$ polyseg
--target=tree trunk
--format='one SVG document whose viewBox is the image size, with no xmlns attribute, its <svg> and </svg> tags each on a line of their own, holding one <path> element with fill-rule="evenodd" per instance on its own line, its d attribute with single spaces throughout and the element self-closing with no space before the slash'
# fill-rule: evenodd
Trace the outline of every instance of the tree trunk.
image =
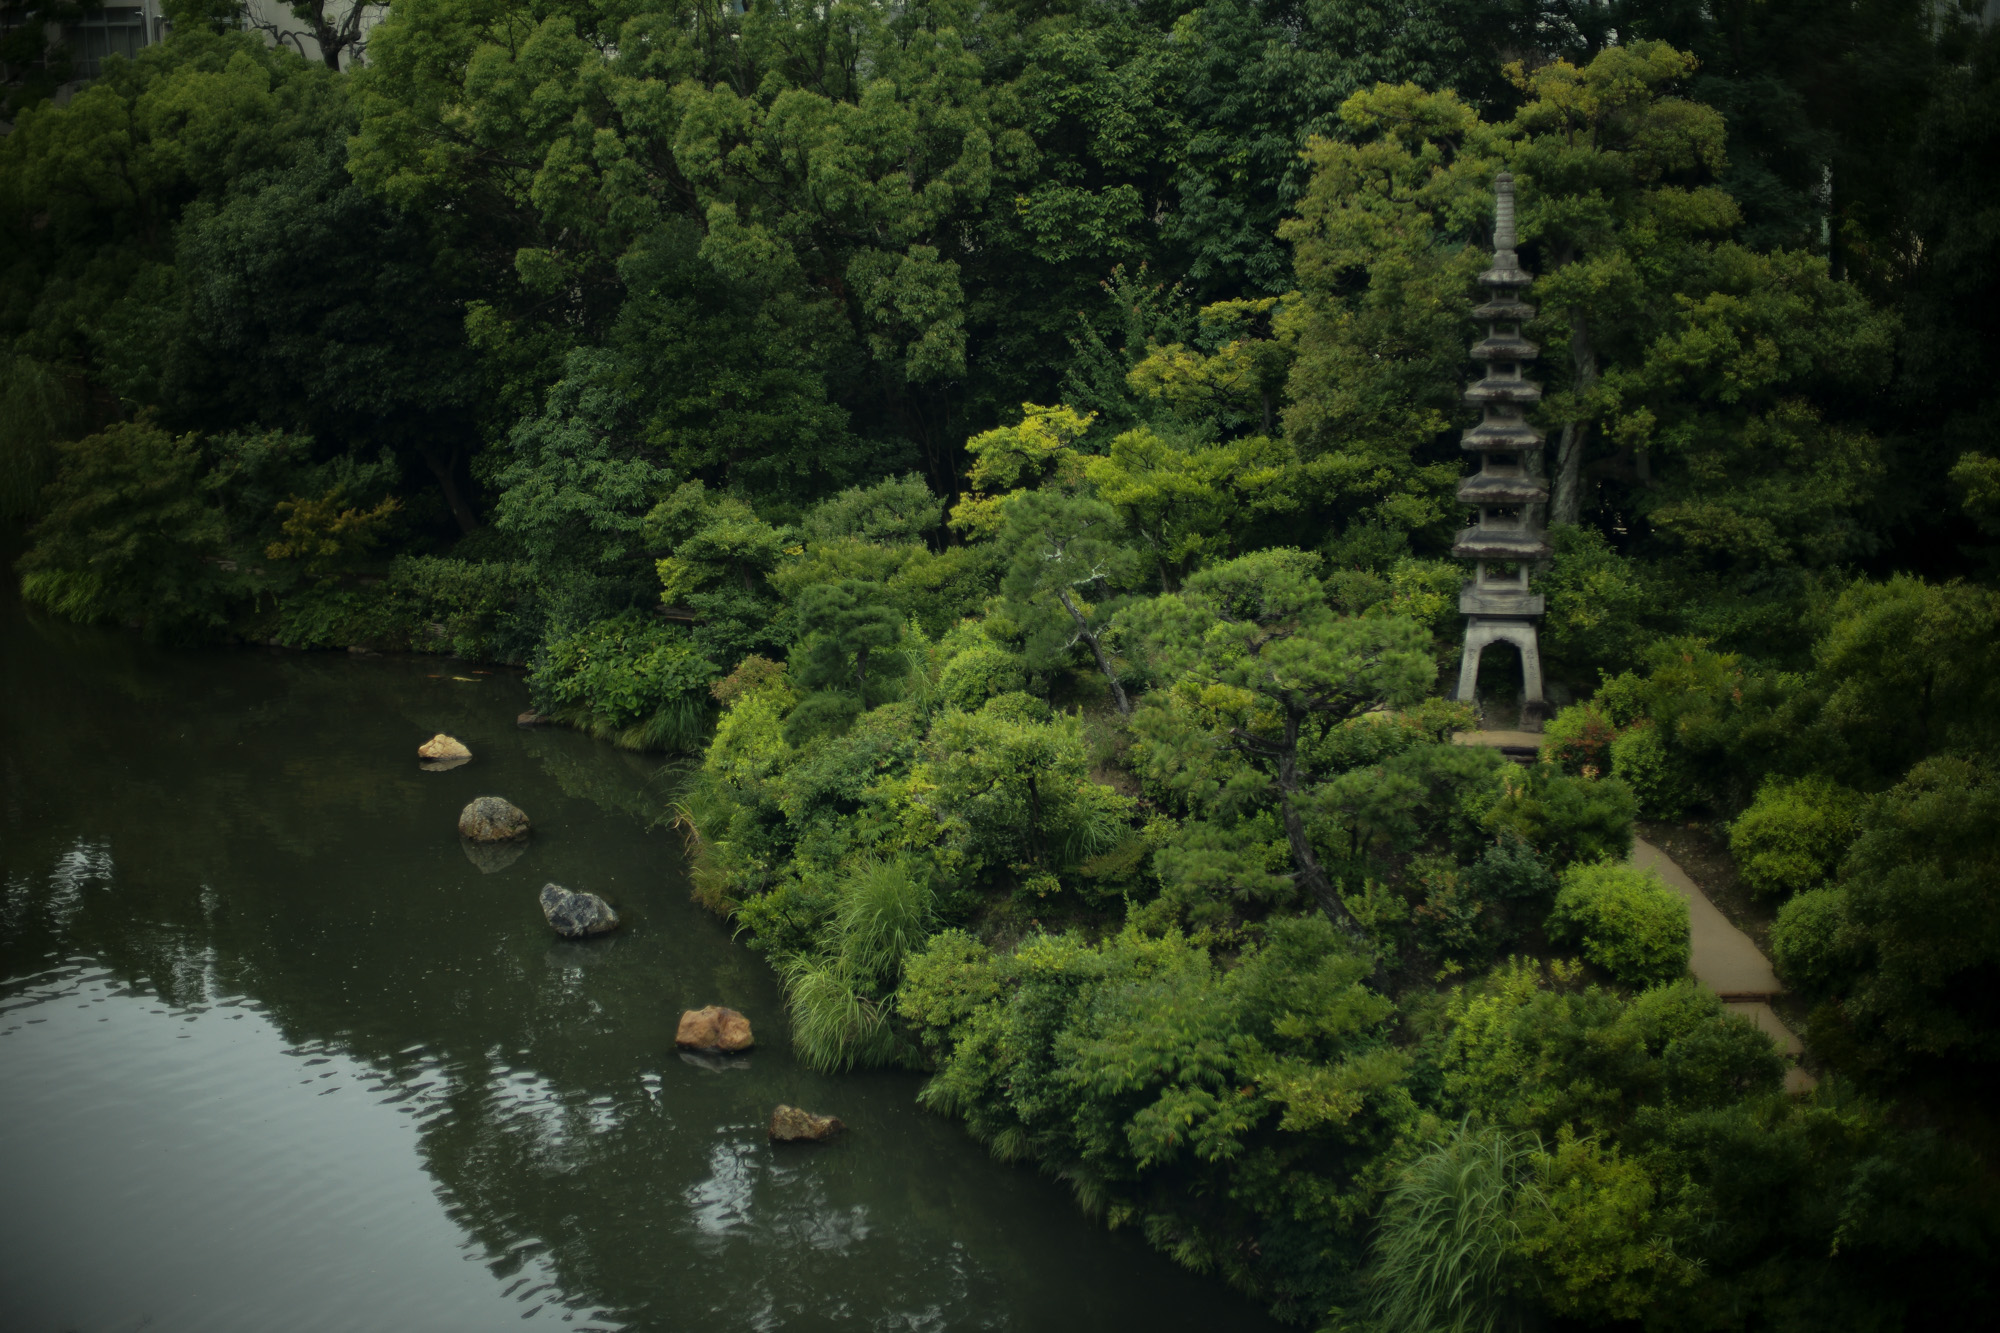
<svg viewBox="0 0 2000 1333">
<path fill-rule="evenodd" d="M 1121 716 L 1131 716 L 1131 706 L 1097 634 L 1091 631 L 1085 618 L 1065 590 L 1058 589 L 1057 596 L 1077 627 L 1078 635 L 1090 648 L 1110 687 L 1114 703 Z"/>
<path fill-rule="evenodd" d="M 1287 717 L 1285 750 L 1279 758 L 1277 783 L 1280 795 L 1282 820 L 1300 884 L 1312 895 L 1330 921 L 1364 948 L 1370 946 L 1365 932 L 1347 909 L 1314 852 L 1294 800 L 1298 787 L 1296 754 L 1299 726 L 1297 718 Z"/>
<path fill-rule="evenodd" d="M 469 535 L 479 528 L 478 520 L 457 485 L 456 470 L 461 454 L 456 448 L 441 460 L 433 449 L 423 448 L 418 451 L 437 481 L 449 509 L 464 535 Z"/>
<path fill-rule="evenodd" d="M 1589 425 L 1583 421 L 1571 421 L 1564 426 L 1559 439 L 1548 520 L 1553 524 L 1575 524 L 1580 520 L 1583 460 Z M 1570 351 L 1575 377 L 1575 390 L 1579 396 L 1586 395 L 1598 380 L 1598 362 L 1586 319 L 1581 313 L 1574 313 L 1570 321 Z"/>
</svg>

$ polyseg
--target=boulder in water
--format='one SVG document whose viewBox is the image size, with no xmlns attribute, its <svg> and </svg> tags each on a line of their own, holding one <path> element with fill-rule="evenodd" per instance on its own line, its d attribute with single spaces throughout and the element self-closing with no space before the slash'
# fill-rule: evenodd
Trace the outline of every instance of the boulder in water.
<svg viewBox="0 0 2000 1333">
<path fill-rule="evenodd" d="M 548 717 L 534 710 L 527 710 L 518 714 L 516 720 L 518 726 L 526 728 L 539 726 L 549 722 Z"/>
<path fill-rule="evenodd" d="M 781 1103 L 773 1110 L 768 1127 L 768 1135 L 772 1142 L 824 1142 L 844 1130 L 844 1124 L 837 1117 L 816 1114 Z"/>
<path fill-rule="evenodd" d="M 681 1048 L 702 1051 L 732 1053 L 749 1049 L 753 1044 L 752 1030 L 747 1018 L 735 1010 L 718 1006 L 709 1006 L 702 1009 L 684 1012 L 678 1024 L 676 1043 Z"/>
<path fill-rule="evenodd" d="M 541 906 L 549 925 L 565 938 L 583 938 L 608 932 L 618 926 L 618 916 L 600 896 L 586 892 L 572 892 L 557 884 L 549 883 L 544 885 L 540 893 Z"/>
<path fill-rule="evenodd" d="M 530 820 L 524 812 L 504 799 L 496 796 L 480 796 L 469 803 L 462 811 L 457 825 L 460 835 L 472 841 L 486 843 L 524 839 L 530 831 Z"/>
<path fill-rule="evenodd" d="M 473 757 L 471 751 L 458 740 L 440 732 L 418 748 L 420 767 L 428 771 L 443 771 L 463 765 Z"/>
</svg>

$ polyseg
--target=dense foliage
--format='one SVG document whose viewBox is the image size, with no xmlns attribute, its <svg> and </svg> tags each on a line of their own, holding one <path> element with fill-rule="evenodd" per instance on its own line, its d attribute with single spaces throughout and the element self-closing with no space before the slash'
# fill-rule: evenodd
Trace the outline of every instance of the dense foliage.
<svg viewBox="0 0 2000 1333">
<path fill-rule="evenodd" d="M 270 49 L 222 0 L 185 0 L 169 39 L 55 99 L 66 66 L 42 23 L 7 26 L 0 210 L 0 508 L 29 525 L 20 586 L 45 612 L 173 637 L 441 652 L 522 666 L 541 712 L 627 747 L 684 756 L 678 805 L 699 892 L 782 972 L 799 1052 L 824 1068 L 903 1062 L 931 1071 L 922 1097 L 1002 1154 L 1069 1180 L 1081 1206 L 1314 1328 L 1419 1332 L 1550 1327 L 1853 1330 L 1969 1325 L 1992 1297 L 1991 1095 L 2000 1076 L 2000 591 L 1996 210 L 2000 35 L 1970 4 L 1498 0 L 1158 0 L 976 6 L 953 0 L 398 0 L 345 72 Z M 1553 495 L 1543 643 L 1558 712 L 1532 765 L 1452 741 L 1475 710 L 1441 697 L 1457 673 L 1462 389 L 1498 170 L 1517 179 Z M 1770 1039 L 1689 979 L 1685 902 L 1626 863 L 1641 818 L 1719 825 L 1800 1012 L 1818 1088 L 1795 1097 Z M 60 21 L 76 6 L 6 0 L 0 12 Z M 1493 717 L 1512 688 L 1499 660 L 1480 685 Z"/>
</svg>

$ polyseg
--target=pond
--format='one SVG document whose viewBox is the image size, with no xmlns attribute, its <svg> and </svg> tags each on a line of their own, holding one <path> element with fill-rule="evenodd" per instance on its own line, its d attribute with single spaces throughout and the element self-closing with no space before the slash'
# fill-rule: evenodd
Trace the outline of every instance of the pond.
<svg viewBox="0 0 2000 1333">
<path fill-rule="evenodd" d="M 0 1256 L 0 1325 L 14 1333 L 113 1330 L 452 1330 L 530 1326 L 646 1330 L 1231 1330 L 1275 1327 L 1248 1302 L 1081 1216 L 1061 1182 L 995 1162 L 954 1123 L 920 1110 L 914 1073 L 818 1076 L 793 1060 L 771 970 L 690 900 L 677 835 L 656 822 L 667 792 L 661 764 L 560 731 L 516 728 L 526 693 L 518 678 L 445 661 L 150 647 L 132 635 L 31 619 L 11 597 L 0 608 Z M 529 811 L 538 831 L 513 865 L 474 865 L 453 831 L 459 808 L 480 794 L 501 794 Z M 541 921 L 536 891 L 548 880 L 605 894 L 628 927 L 598 942 L 558 941 Z M 716 1002 L 751 1016 L 757 1049 L 730 1061 L 681 1056 L 672 1040 L 681 1011 Z M 842 1117 L 851 1131 L 831 1146 L 769 1145 L 762 1126 L 780 1100 Z M 437 730 L 462 738 L 477 757 L 452 772 L 419 772 L 414 749 Z"/>
</svg>

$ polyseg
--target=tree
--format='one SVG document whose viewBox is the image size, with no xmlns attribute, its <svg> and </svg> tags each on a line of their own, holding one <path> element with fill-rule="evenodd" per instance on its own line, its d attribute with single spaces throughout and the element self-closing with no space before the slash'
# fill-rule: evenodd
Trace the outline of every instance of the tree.
<svg viewBox="0 0 2000 1333">
<path fill-rule="evenodd" d="M 158 396 L 175 419 L 221 429 L 251 425 L 310 433 L 327 449 L 370 456 L 387 448 L 431 476 L 460 534 L 479 527 L 468 466 L 480 445 L 481 377 L 464 329 L 463 296 L 449 277 L 453 262 L 430 227 L 359 188 L 348 174 L 342 124 L 315 145 L 302 145 L 293 166 L 241 174 L 220 204 L 196 203 L 183 220 L 174 254 L 181 299 L 176 339 L 164 359 Z"/>
<path fill-rule="evenodd" d="M 1939 585 L 1900 574 L 1882 583 L 1858 583 L 1844 592 L 1834 609 L 1834 622 L 1815 649 L 1819 681 L 1829 692 L 1822 715 L 1862 766 L 1861 781 L 1885 782 L 1899 775 L 1917 759 L 1947 751 L 1970 754 L 1986 751 L 2000 735 L 2000 694 L 1996 694 L 1995 636 L 2000 634 L 2000 598 L 1986 589 L 1956 581 Z"/>
<path fill-rule="evenodd" d="M 904 625 L 887 589 L 878 584 L 848 578 L 807 587 L 798 600 L 796 614 L 801 636 L 791 658 L 790 675 L 801 690 L 808 691 L 787 723 L 787 734 L 797 743 L 817 732 L 844 731 L 855 716 L 889 697 L 890 687 L 909 671 L 906 659 L 893 650 L 902 642 Z"/>
<path fill-rule="evenodd" d="M 1120 716 L 1130 717 L 1131 705 L 1103 638 L 1108 618 L 1104 602 L 1106 593 L 1119 585 L 1132 564 L 1131 552 L 1116 541 L 1117 516 L 1109 506 L 1086 497 L 1041 490 L 1022 490 L 1006 496 L 1001 505 L 1002 527 L 999 538 L 1009 551 L 1009 565 L 1001 586 L 1004 595 L 1027 610 L 1029 663 L 1059 660 L 1080 644 L 1087 648 L 1105 680 Z M 1052 600 L 1063 614 L 1052 623 L 1045 607 Z"/>
<path fill-rule="evenodd" d="M 1466 363 L 1472 279 L 1482 255 L 1460 242 L 1479 231 L 1496 163 L 1491 133 L 1456 95 L 1404 85 L 1357 93 L 1341 106 L 1342 127 L 1353 140 L 1316 140 L 1309 151 L 1314 174 L 1296 215 L 1280 231 L 1293 244 L 1303 300 L 1295 315 L 1298 355 L 1287 386 L 1286 433 L 1300 459 L 1298 486 L 1345 526 L 1365 522 L 1440 538 L 1459 511 L 1450 494 L 1463 468 L 1455 450 L 1441 458 L 1435 445 L 1461 412 L 1458 391 Z"/>
<path fill-rule="evenodd" d="M 1116 510 L 1124 531 L 1151 555 L 1161 589 L 1175 591 L 1191 568 L 1206 561 L 1226 558 L 1256 541 L 1257 529 L 1296 507 L 1288 483 L 1293 456 L 1283 442 L 1259 435 L 1210 444 L 1198 432 L 1183 433 L 1142 425 L 1113 437 L 1106 453 L 1083 459 L 1084 476 L 1096 497 Z"/>
<path fill-rule="evenodd" d="M 1877 1075 L 1890 1078 L 1913 1064 L 1934 1067 L 1941 1060 L 1964 1062 L 1987 1078 L 2000 1063 L 2000 1010 L 1989 981 L 2000 969 L 2000 785 L 1982 763 L 1943 756 L 1923 761 L 1883 797 L 1841 869 L 1844 925 L 1838 947 L 1861 962 L 1858 970 L 1835 984 L 1844 1020 L 1868 1047 Z"/>
<path fill-rule="evenodd" d="M 657 408 L 655 433 L 696 455 L 675 460 L 692 470 L 760 464 L 764 474 L 708 478 L 812 491 L 865 479 L 838 456 L 847 415 L 865 410 L 864 441 L 893 435 L 925 452 L 940 490 L 951 481 L 947 387 L 965 372 L 965 300 L 955 242 L 992 191 L 995 127 L 979 64 L 957 29 L 915 12 L 757 4 L 740 13 L 717 0 L 575 0 L 555 6 L 410 0 L 371 35 L 370 66 L 355 76 L 363 120 L 351 150 L 356 179 L 400 204 L 453 211 L 492 288 L 496 315 L 595 343 L 626 315 L 657 330 L 655 354 L 637 325 L 629 330 L 628 353 Z M 728 372 L 712 381 L 699 354 L 720 333 Z"/>
<path fill-rule="evenodd" d="M 244 13 L 252 26 L 269 35 L 277 45 L 291 43 L 302 57 L 306 56 L 305 39 L 311 38 L 325 67 L 336 72 L 341 71 L 343 54 L 353 66 L 363 62 L 372 17 L 378 23 L 391 0 L 295 0 L 289 6 L 290 13 L 307 27 L 303 33 L 288 29 L 281 22 L 261 17 L 246 6 Z"/>
<path fill-rule="evenodd" d="M 1436 674 L 1423 628 L 1402 617 L 1337 617 L 1314 572 L 1317 556 L 1276 547 L 1197 572 L 1182 591 L 1133 608 L 1129 620 L 1167 667 L 1181 676 L 1175 690 L 1190 695 L 1221 743 L 1245 758 L 1264 776 L 1276 798 L 1298 882 L 1332 921 L 1358 936 L 1362 933 L 1319 861 L 1305 827 L 1305 798 L 1320 778 L 1301 742 L 1324 738 L 1333 727 L 1379 707 L 1415 702 Z"/>
<path fill-rule="evenodd" d="M 517 536 L 544 578 L 574 573 L 637 581 L 640 577 L 647 516 L 674 488 L 679 477 L 662 464 L 633 421 L 628 396 L 622 391 L 615 359 L 594 348 L 571 353 L 562 380 L 550 388 L 543 412 L 514 425 L 496 481 L 501 493 L 493 514 L 496 526 Z"/>
<path fill-rule="evenodd" d="M 644 531 L 648 548 L 671 552 L 655 564 L 661 581 L 660 600 L 667 616 L 694 621 L 696 636 L 721 668 L 730 668 L 752 651 L 776 650 L 781 640 L 778 599 L 767 577 L 783 558 L 794 537 L 793 531 L 763 521 L 747 502 L 734 495 L 713 495 L 700 480 L 682 484 L 646 516 Z"/>
<path fill-rule="evenodd" d="M 59 471 L 44 500 L 46 510 L 31 532 L 32 545 L 20 562 L 24 596 L 76 621 L 119 619 L 171 630 L 204 630 L 220 622 L 226 609 L 226 579 L 209 562 L 229 536 L 222 512 L 202 493 L 202 456 L 194 436 L 172 436 L 152 421 L 117 423 L 101 433 L 59 447 Z"/>
</svg>

